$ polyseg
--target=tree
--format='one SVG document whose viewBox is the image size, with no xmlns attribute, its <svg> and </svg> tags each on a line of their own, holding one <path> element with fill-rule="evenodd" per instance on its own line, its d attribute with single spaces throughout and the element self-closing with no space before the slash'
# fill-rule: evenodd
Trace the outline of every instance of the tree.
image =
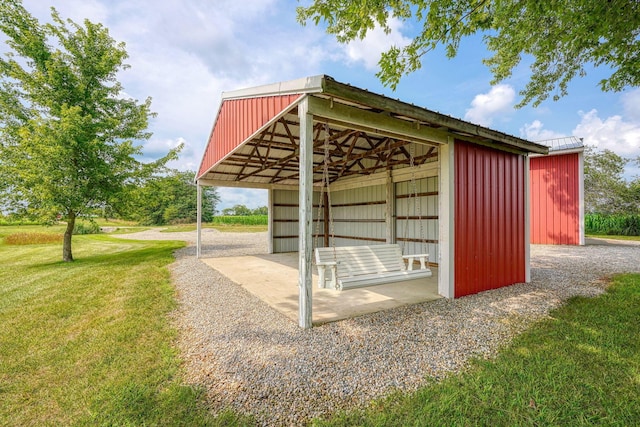
<svg viewBox="0 0 640 427">
<path fill-rule="evenodd" d="M 197 221 L 197 188 L 194 182 L 195 172 L 190 171 L 182 172 L 174 170 L 163 176 L 157 176 L 147 180 L 142 186 L 135 189 L 131 192 L 128 198 L 130 202 L 126 213 L 127 217 L 147 225 L 162 225 L 172 223 L 192 223 Z M 204 187 L 202 195 L 202 220 L 208 222 L 212 220 L 219 198 L 216 188 L 212 187 Z"/>
<path fill-rule="evenodd" d="M 252 210 L 247 207 L 246 206 L 241 204 L 237 204 L 232 207 L 223 209 L 222 211 L 222 215 L 225 216 L 247 216 L 252 214 Z"/>
<path fill-rule="evenodd" d="M 455 57 L 462 38 L 477 33 L 484 33 L 484 42 L 493 56 L 483 61 L 494 75 L 493 84 L 506 80 L 520 63 L 524 55 L 532 56 L 531 77 L 525 89 L 520 92 L 523 98 L 518 107 L 532 102 L 536 106 L 553 94 L 554 101 L 566 95 L 568 84 L 574 77 L 586 75 L 586 64 L 611 68 L 611 74 L 599 82 L 602 91 L 620 91 L 627 86 L 640 86 L 640 3 L 636 0 L 556 0 L 552 1 L 526 0 L 514 1 L 482 0 L 314 0 L 309 7 L 298 7 L 298 20 L 303 24 L 311 20 L 317 25 L 323 22 L 327 25 L 326 31 L 344 43 L 366 36 L 368 31 L 378 26 L 389 32 L 388 22 L 391 16 L 403 20 L 416 20 L 423 24 L 418 35 L 405 47 L 395 46 L 382 54 L 378 76 L 383 83 L 395 89 L 402 76 L 419 69 L 424 55 L 440 45 L 445 46 L 447 58 Z"/>
<path fill-rule="evenodd" d="M 63 261 L 73 261 L 71 240 L 76 218 L 90 209 L 116 203 L 124 189 L 161 167 L 180 150 L 174 150 L 157 162 L 145 165 L 134 157 L 141 153 L 141 146 L 135 146 L 133 142 L 151 137 L 146 130 L 150 113 L 150 98 L 142 103 L 123 96 L 121 84 L 117 80 L 117 73 L 128 67 L 124 63 L 127 55 L 124 44 L 115 42 L 105 27 L 86 20 L 82 26 L 70 20 L 64 21 L 52 7 L 52 24 L 41 24 L 16 0 L 3 0 L 0 4 L 0 29 L 7 37 L 10 51 L 0 58 L 0 140 L 1 176 L 9 181 L 5 184 L 12 202 L 24 205 L 30 212 L 47 221 L 52 221 L 60 214 L 67 224 L 63 242 Z"/>
<path fill-rule="evenodd" d="M 586 146 L 584 156 L 584 167 L 585 209 L 586 213 L 615 214 L 629 213 L 633 210 L 632 193 L 632 188 L 623 177 L 624 169 L 629 160 L 622 157 L 609 150 L 599 151 L 592 147 Z"/>
<path fill-rule="evenodd" d="M 252 215 L 268 215 L 268 207 L 266 206 L 262 206 L 257 208 L 252 211 Z"/>
</svg>

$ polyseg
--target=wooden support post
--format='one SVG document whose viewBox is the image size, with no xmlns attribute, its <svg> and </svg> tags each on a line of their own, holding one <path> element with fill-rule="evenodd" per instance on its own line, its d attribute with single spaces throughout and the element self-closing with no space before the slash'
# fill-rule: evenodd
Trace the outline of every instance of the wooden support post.
<svg viewBox="0 0 640 427">
<path fill-rule="evenodd" d="M 201 258 L 201 233 L 202 223 L 201 225 L 202 219 L 202 188 L 199 182 L 197 182 L 197 251 L 196 249 L 197 258 Z"/>
<path fill-rule="evenodd" d="M 306 329 L 312 327 L 312 240 L 312 215 L 313 205 L 312 201 L 313 189 L 313 115 L 309 113 L 309 98 L 307 97 L 298 104 L 298 111 L 300 124 L 299 159 L 299 286 L 299 326 Z"/>
<path fill-rule="evenodd" d="M 273 255 L 274 251 L 274 237 L 273 239 L 274 233 L 274 214 L 275 212 L 273 203 L 274 193 L 273 195 L 274 190 L 270 188 L 268 191 L 268 253 Z"/>
<path fill-rule="evenodd" d="M 585 211 L 584 188 L 584 151 L 578 152 L 578 165 L 579 187 L 579 245 L 585 245 Z"/>
<path fill-rule="evenodd" d="M 387 169 L 386 194 L 386 242 L 390 244 L 396 243 L 396 205 L 396 198 L 395 185 L 393 181 L 392 171 Z"/>
</svg>

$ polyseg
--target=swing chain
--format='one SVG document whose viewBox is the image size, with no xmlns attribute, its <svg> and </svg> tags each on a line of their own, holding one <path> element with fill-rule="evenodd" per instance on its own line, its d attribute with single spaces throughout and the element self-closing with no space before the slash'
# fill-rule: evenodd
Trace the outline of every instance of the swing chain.
<svg viewBox="0 0 640 427">
<path fill-rule="evenodd" d="M 323 173 L 316 224 L 315 238 L 314 247 L 319 247 L 318 242 L 320 231 L 320 223 L 323 216 L 324 199 L 325 191 L 327 196 L 327 205 L 329 220 L 329 230 L 331 245 L 334 255 L 334 261 L 337 261 L 335 246 L 335 234 L 330 190 L 329 165 L 330 158 L 329 147 L 330 130 L 328 123 L 325 123 L 324 128 L 324 132 L 325 136 L 324 140 Z"/>
<path fill-rule="evenodd" d="M 335 235 L 330 188 L 329 169 L 329 163 L 330 159 L 329 150 L 329 127 L 328 123 L 325 123 L 325 130 L 324 153 L 324 162 L 323 173 L 324 185 L 326 185 L 327 202 L 329 221 L 329 230 L 331 245 L 333 252 L 334 258 L 334 262 L 337 262 L 337 259 L 335 245 Z"/>
<path fill-rule="evenodd" d="M 413 198 L 413 210 L 414 216 L 417 216 L 418 220 L 420 234 L 421 248 L 421 253 L 426 253 L 426 241 L 424 235 L 424 229 L 422 221 L 421 208 L 421 204 L 418 199 L 417 182 L 415 176 L 415 151 L 414 144 L 410 144 L 409 150 L 410 158 L 410 164 L 411 176 L 409 192 L 409 198 Z M 407 217 L 403 242 L 402 253 L 405 253 L 406 242 L 408 241 L 407 237 L 410 220 L 409 215 L 411 211 L 410 201 L 407 204 Z"/>
<path fill-rule="evenodd" d="M 420 234 L 421 248 L 420 253 L 426 253 L 426 243 L 424 234 L 424 230 L 421 212 L 421 203 L 418 198 L 417 183 L 415 177 L 415 159 L 414 148 L 413 143 L 410 148 L 410 166 L 412 171 L 411 178 L 413 188 L 414 196 L 414 213 L 418 212 L 417 213 Z"/>
</svg>

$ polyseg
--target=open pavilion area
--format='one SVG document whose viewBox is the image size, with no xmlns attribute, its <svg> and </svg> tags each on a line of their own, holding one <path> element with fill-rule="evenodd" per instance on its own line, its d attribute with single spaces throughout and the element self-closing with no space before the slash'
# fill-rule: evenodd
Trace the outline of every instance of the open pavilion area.
<svg viewBox="0 0 640 427">
<path fill-rule="evenodd" d="M 239 285 L 293 321 L 297 321 L 299 312 L 297 253 L 280 253 L 208 258 L 204 257 L 200 260 Z M 313 317 L 312 321 L 314 325 L 345 319 L 411 304 L 415 304 L 442 298 L 437 292 L 437 268 L 432 268 L 432 277 L 369 287 L 339 291 L 319 288 L 317 272 L 313 271 Z"/>
</svg>

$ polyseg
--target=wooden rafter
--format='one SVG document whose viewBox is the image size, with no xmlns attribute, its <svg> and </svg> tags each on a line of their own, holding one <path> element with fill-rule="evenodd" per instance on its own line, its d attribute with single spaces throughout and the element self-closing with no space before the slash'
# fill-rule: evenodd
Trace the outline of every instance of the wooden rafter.
<svg viewBox="0 0 640 427">
<path fill-rule="evenodd" d="M 333 182 L 341 178 L 361 174 L 366 175 L 398 166 L 409 166 L 411 157 L 407 146 L 413 142 L 385 135 L 378 135 L 362 129 L 344 128 L 334 125 L 327 126 L 327 122 L 321 120 L 314 123 L 312 127 L 312 147 L 314 159 L 312 163 L 313 182 L 318 183 L 321 179 L 320 173 L 324 167 L 324 151 L 325 139 L 329 150 L 328 157 L 329 181 Z M 299 152 L 298 123 L 284 116 L 279 119 L 253 139 L 245 144 L 245 148 L 240 152 L 235 152 L 224 161 L 227 166 L 236 168 L 237 172 L 225 172 L 224 175 L 235 175 L 237 181 L 242 181 L 250 178 L 265 179 L 272 184 L 299 178 Z M 426 154 L 414 157 L 414 165 L 420 165 L 432 157 L 436 147 L 432 146 Z M 323 134 L 328 126 L 328 135 Z"/>
<path fill-rule="evenodd" d="M 249 156 L 252 157 L 257 154 L 258 159 L 261 163 L 265 163 L 264 162 L 261 155 L 259 151 L 260 143 L 256 143 L 253 147 L 251 152 Z M 268 131 L 268 129 L 266 129 L 260 134 L 259 141 L 264 141 L 264 139 Z M 242 176 L 246 167 L 247 166 L 243 166 L 241 170 L 239 171 L 238 176 Z"/>
<path fill-rule="evenodd" d="M 289 123 L 282 119 L 278 121 L 283 125 L 288 138 L 292 145 L 297 149 L 298 147 L 298 139 L 294 137 L 289 127 Z"/>
</svg>

